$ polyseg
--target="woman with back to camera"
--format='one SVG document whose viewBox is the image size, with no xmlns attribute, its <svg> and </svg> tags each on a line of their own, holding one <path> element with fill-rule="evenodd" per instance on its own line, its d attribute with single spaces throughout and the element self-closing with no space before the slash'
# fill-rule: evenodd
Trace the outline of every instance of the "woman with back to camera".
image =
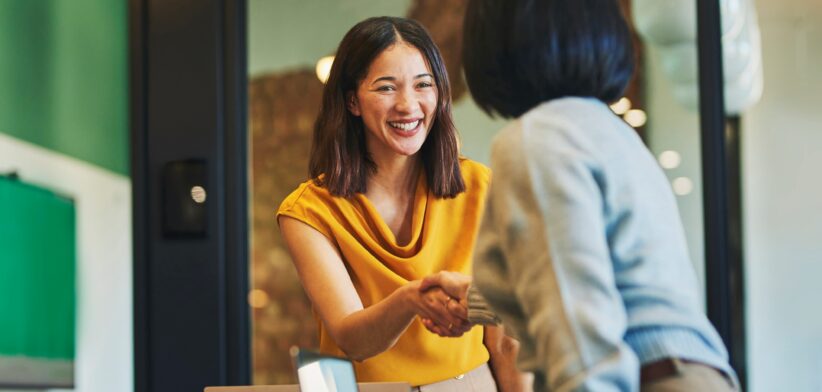
<svg viewBox="0 0 822 392">
<path fill-rule="evenodd" d="M 506 340 L 498 329 L 473 328 L 463 318 L 451 316 L 446 307 L 454 300 L 439 288 L 420 290 L 420 279 L 442 270 L 471 274 L 471 258 L 490 175 L 488 168 L 459 156 L 458 142 L 450 111 L 450 89 L 441 55 L 425 30 L 417 22 L 399 18 L 382 17 L 368 19 L 354 26 L 341 41 L 324 91 L 322 107 L 316 123 L 309 168 L 311 179 L 298 187 L 280 206 L 277 219 L 301 280 L 319 319 L 321 352 L 353 358 L 358 381 L 404 381 L 427 390 L 486 391 L 520 389 L 513 360 L 506 362 L 501 346 Z M 421 319 L 437 325 L 446 339 L 426 331 Z"/>
<path fill-rule="evenodd" d="M 675 200 L 665 176 L 634 130 L 613 114 L 606 103 L 619 99 L 632 75 L 634 58 L 629 29 L 616 0 L 469 0 L 465 23 L 463 67 L 472 96 L 485 112 L 515 119 L 495 137 L 492 150 L 493 179 L 479 236 L 474 269 L 474 282 L 508 327 L 514 330 L 521 342 L 520 369 L 535 372 L 536 389 L 558 391 L 726 391 L 736 390 L 737 381 L 720 338 L 701 310 L 698 283 L 689 256 Z M 443 272 L 426 282 L 450 288 L 456 279 Z M 465 292 L 465 280 L 460 290 L 448 289 L 462 297 Z"/>
</svg>

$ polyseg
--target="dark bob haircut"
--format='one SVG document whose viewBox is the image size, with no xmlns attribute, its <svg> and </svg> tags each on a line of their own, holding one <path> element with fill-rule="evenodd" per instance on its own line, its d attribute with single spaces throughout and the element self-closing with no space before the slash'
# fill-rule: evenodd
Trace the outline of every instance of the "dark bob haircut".
<svg viewBox="0 0 822 392">
<path fill-rule="evenodd" d="M 346 101 L 348 93 L 356 91 L 374 59 L 386 49 L 399 42 L 404 42 L 418 49 L 426 60 L 432 71 L 438 94 L 437 106 L 432 127 L 420 152 L 429 188 L 436 197 L 454 197 L 466 189 L 460 169 L 458 137 L 451 115 L 451 94 L 445 66 L 438 49 L 422 25 L 412 20 L 390 17 L 376 17 L 364 20 L 349 30 L 340 43 L 323 94 L 322 106 L 314 127 L 314 134 L 309 165 L 309 173 L 316 185 L 323 186 L 334 196 L 350 197 L 357 193 L 365 193 L 367 177 L 378 169 L 367 152 L 363 120 L 349 112 Z"/>
<path fill-rule="evenodd" d="M 498 114 L 507 118 L 518 117 L 543 102 L 567 96 L 592 97 L 609 103 L 620 97 L 633 74 L 635 57 L 628 25 L 616 0 L 469 0 L 464 25 L 463 62 L 467 83 L 474 99 L 482 110 L 491 115 Z"/>
</svg>

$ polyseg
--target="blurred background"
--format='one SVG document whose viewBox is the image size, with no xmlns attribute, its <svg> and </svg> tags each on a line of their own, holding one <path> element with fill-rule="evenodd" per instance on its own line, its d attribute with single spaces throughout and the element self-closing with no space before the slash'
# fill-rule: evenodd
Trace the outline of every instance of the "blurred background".
<svg viewBox="0 0 822 392">
<path fill-rule="evenodd" d="M 385 15 L 413 17 L 428 28 L 444 55 L 454 90 L 454 116 L 465 156 L 487 164 L 491 137 L 507 122 L 488 117 L 475 106 L 462 80 L 460 57 L 465 0 L 250 0 L 246 1 L 0 0 L 0 388 L 99 391 L 185 390 L 184 385 L 212 385 L 244 378 L 231 376 L 232 359 L 222 342 L 235 336 L 231 322 L 240 316 L 204 304 L 245 307 L 247 334 L 247 382 L 257 384 L 293 383 L 289 346 L 316 347 L 316 322 L 280 236 L 273 214 L 284 197 L 306 178 L 310 139 L 325 77 L 339 40 L 354 23 L 371 16 Z M 822 275 L 822 185 L 817 172 L 822 166 L 822 100 L 816 92 L 822 90 L 822 3 L 815 0 L 721 0 L 729 166 L 737 168 L 738 196 L 728 200 L 739 211 L 737 245 L 743 258 L 731 285 L 742 292 L 736 315 L 744 327 L 741 341 L 748 391 L 822 391 L 822 314 L 816 304 Z M 612 109 L 638 131 L 667 174 L 677 198 L 695 268 L 705 285 L 705 238 L 698 82 L 696 1 L 622 1 L 635 29 L 639 69 L 624 98 L 612 103 Z M 205 268 L 197 264 L 203 256 L 164 258 L 162 247 L 176 248 L 175 252 L 233 233 L 218 220 L 210 221 L 202 238 L 170 238 L 161 233 L 160 191 L 160 167 L 175 148 L 199 143 L 211 135 L 194 124 L 203 119 L 216 123 L 226 120 L 192 97 L 153 107 L 153 96 L 174 87 L 189 94 L 201 94 L 187 78 L 201 77 L 234 86 L 218 75 L 231 62 L 196 55 L 200 47 L 195 32 L 206 15 L 219 53 L 235 44 L 225 40 L 226 32 L 241 29 L 236 50 L 244 89 L 221 88 L 205 99 L 218 106 L 236 92 L 247 154 L 226 154 L 246 177 L 246 221 L 239 224 L 246 251 Z M 235 270 L 243 271 L 235 298 L 226 294 L 236 287 L 208 280 Z M 161 138 L 178 130 L 190 136 L 175 143 Z M 197 354 L 200 347 L 192 342 L 215 348 L 214 358 Z M 163 349 L 180 353 L 167 361 L 154 360 Z M 191 384 L 168 382 L 168 374 L 197 381 Z M 180 45 L 174 34 L 190 34 L 192 45 Z M 221 194 L 207 186 L 210 204 L 221 200 Z M 213 338 L 196 339 L 215 322 Z M 148 53 L 146 61 L 136 62 L 134 53 Z M 228 10 L 243 11 L 235 24 Z M 195 311 L 214 315 L 198 320 Z M 151 48 L 167 42 L 155 55 Z M 159 154 L 152 143 L 164 144 Z"/>
</svg>

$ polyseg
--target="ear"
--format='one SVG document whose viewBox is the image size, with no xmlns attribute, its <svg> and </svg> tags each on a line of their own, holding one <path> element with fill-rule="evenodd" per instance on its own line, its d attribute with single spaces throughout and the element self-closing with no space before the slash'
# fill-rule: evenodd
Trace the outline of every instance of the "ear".
<svg viewBox="0 0 822 392">
<path fill-rule="evenodd" d="M 353 91 L 346 94 L 346 105 L 348 110 L 355 116 L 361 116 L 361 112 L 359 107 L 358 100 L 354 92 Z"/>
</svg>

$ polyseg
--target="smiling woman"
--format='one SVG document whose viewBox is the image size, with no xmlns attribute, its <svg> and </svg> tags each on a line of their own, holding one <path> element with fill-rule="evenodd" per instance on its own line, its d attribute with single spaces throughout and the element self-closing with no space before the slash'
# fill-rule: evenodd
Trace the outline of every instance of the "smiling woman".
<svg viewBox="0 0 822 392">
<path fill-rule="evenodd" d="M 454 197 L 465 189 L 460 171 L 457 134 L 451 115 L 450 85 L 442 58 L 437 48 L 424 28 L 415 21 L 397 18 L 370 18 L 353 27 L 341 41 L 329 78 L 324 88 L 322 106 L 315 125 L 309 170 L 317 185 L 323 185 L 336 195 L 350 197 L 356 192 L 365 192 L 367 175 L 376 172 L 375 151 L 366 149 L 366 142 L 378 132 L 387 131 L 387 121 L 402 123 L 409 119 L 422 119 L 426 132 L 420 136 L 422 144 L 408 155 L 419 152 L 429 185 L 436 196 Z M 376 118 L 378 109 L 384 111 L 383 117 Z"/>
<path fill-rule="evenodd" d="M 315 125 L 310 164 L 311 178 L 298 187 L 279 207 L 278 222 L 302 283 L 315 309 L 320 331 L 320 349 L 323 353 L 354 358 L 358 382 L 406 381 L 414 386 L 437 384 L 446 390 L 495 391 L 506 375 L 515 374 L 512 357 L 499 352 L 501 334 L 488 333 L 447 310 L 452 298 L 438 287 L 422 290 L 420 283 L 426 276 L 445 270 L 467 275 L 471 272 L 471 257 L 490 177 L 488 168 L 459 156 L 457 136 L 451 117 L 450 87 L 441 56 L 425 30 L 417 22 L 399 18 L 382 17 L 368 19 L 354 26 L 341 41 L 323 95 L 323 103 Z M 440 327 L 445 339 L 426 330 L 422 318 Z"/>
<path fill-rule="evenodd" d="M 365 137 L 368 150 L 373 156 L 381 156 L 373 159 L 390 159 L 391 154 L 410 156 L 419 151 L 427 136 L 433 121 L 437 104 L 437 90 L 429 66 L 418 49 L 404 42 L 400 41 L 381 53 L 370 66 L 368 73 L 355 92 L 349 93 L 349 109 L 354 115 L 362 118 L 366 131 Z"/>
</svg>

